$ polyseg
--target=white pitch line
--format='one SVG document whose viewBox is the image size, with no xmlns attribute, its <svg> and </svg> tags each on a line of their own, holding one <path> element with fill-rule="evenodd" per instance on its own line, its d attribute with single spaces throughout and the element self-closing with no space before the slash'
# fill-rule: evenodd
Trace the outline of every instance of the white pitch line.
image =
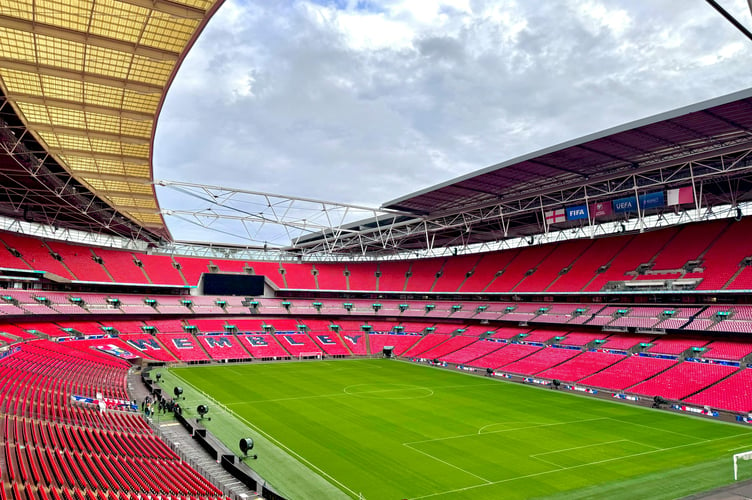
<svg viewBox="0 0 752 500">
<path fill-rule="evenodd" d="M 240 401 L 225 404 L 225 406 L 229 406 L 247 404 L 253 404 L 273 402 L 290 401 L 321 398 L 326 398 L 338 396 L 364 394 L 384 392 L 389 392 L 403 390 L 413 390 L 418 389 L 433 391 L 431 388 L 422 386 L 412 386 L 412 389 L 391 389 L 372 391 L 368 391 L 361 393 L 354 394 L 341 392 L 342 393 L 335 393 L 318 395 L 302 396 L 283 398 L 259 400 Z M 434 389 L 445 389 L 464 388 L 469 387 L 466 385 L 451 385 L 435 387 Z M 477 387 L 494 385 L 496 384 L 483 384 L 481 385 L 477 385 Z"/>
<path fill-rule="evenodd" d="M 537 458 L 538 456 L 574 450 L 578 449 L 582 449 L 592 447 L 628 441 L 628 440 L 624 439 L 616 440 L 608 442 L 597 443 L 586 445 L 568 448 L 556 450 L 529 455 L 529 457 Z"/>
<path fill-rule="evenodd" d="M 636 423 L 615 418 L 611 417 L 605 417 L 614 421 L 624 423 L 629 425 L 633 425 L 651 429 L 659 431 L 666 433 L 670 433 L 689 438 L 693 439 L 697 437 L 682 433 L 676 432 L 647 425 Z"/>
<path fill-rule="evenodd" d="M 534 459 L 545 463 L 553 466 L 558 468 L 555 470 L 563 470 L 565 467 L 561 465 L 542 458 L 533 456 L 531 454 L 530 458 L 534 458 Z"/>
<path fill-rule="evenodd" d="M 302 396 L 283 398 L 260 400 L 241 401 L 232 403 L 225 404 L 225 406 L 229 406 L 245 404 L 253 404 L 275 402 L 300 400 L 322 398 L 326 398 L 343 396 L 343 393 L 333 393 L 331 394 L 326 394 L 306 396 Z"/>
<path fill-rule="evenodd" d="M 531 422 L 513 421 L 511 422 L 497 422 L 485 425 L 479 429 L 477 433 L 479 435 L 484 433 L 482 431 L 489 427 L 498 425 L 517 424 L 523 424 L 530 425 L 528 424 L 539 425 L 548 425 L 540 422 Z M 493 431 L 487 433 L 493 433 Z M 508 430 L 507 428 L 503 430 Z"/>
<path fill-rule="evenodd" d="M 629 439 L 628 439 L 624 441 L 627 441 L 632 442 L 632 443 L 647 447 L 652 448 L 656 450 L 662 450 L 663 448 L 645 443 L 640 442 Z"/>
<path fill-rule="evenodd" d="M 502 430 L 486 432 L 481 434 L 477 433 L 451 436 L 447 437 L 402 443 L 403 444 L 416 444 L 428 442 L 449 440 L 482 435 L 502 433 L 537 428 L 581 423 L 606 419 L 608 417 L 603 417 L 601 418 L 586 419 L 580 420 L 536 425 L 510 429 L 502 429 Z"/>
<path fill-rule="evenodd" d="M 353 385 L 350 385 L 343 388 L 343 393 L 347 395 L 357 396 L 363 394 L 374 394 L 407 391 L 412 391 L 419 390 L 431 393 L 424 397 L 427 397 L 435 394 L 432 389 L 422 386 L 405 384 L 391 389 L 382 389 L 369 391 L 355 392 L 348 392 L 349 389 L 366 385 L 374 385 L 372 384 L 357 384 Z M 422 399 L 422 397 L 413 399 Z"/>
<path fill-rule="evenodd" d="M 747 449 L 752 450 L 752 444 L 749 445 L 743 446 L 742 446 L 729 449 L 726 451 L 734 451 L 742 449 Z"/>
<path fill-rule="evenodd" d="M 520 479 L 524 479 L 569 470 L 630 458 L 657 453 L 665 451 L 703 444 L 741 436 L 748 436 L 748 433 L 734 435 L 689 443 L 672 447 L 653 450 L 620 457 L 615 457 L 598 461 L 563 468 L 555 470 L 547 471 L 520 476 L 492 482 L 489 484 L 483 484 L 439 492 L 411 498 L 410 500 L 416 500 L 433 497 L 450 493 L 456 493 L 478 488 L 500 484 Z"/>
<path fill-rule="evenodd" d="M 483 481 L 488 484 L 492 483 L 491 481 L 468 471 L 460 467 L 439 458 L 431 454 L 416 448 L 407 443 L 403 443 L 403 446 L 405 446 L 432 459 L 433 459 L 458 470 L 466 474 L 470 475 L 479 479 Z"/>
<path fill-rule="evenodd" d="M 288 453 L 306 465 L 312 470 L 327 478 L 331 483 L 335 484 L 345 491 L 350 493 L 354 498 L 361 498 L 361 495 L 345 485 L 341 482 L 284 444 L 280 441 L 253 424 L 245 418 L 237 414 L 230 409 L 226 409 L 232 416 L 246 424 L 250 428 L 254 430 L 274 444 Z M 215 399 L 186 381 L 174 373 L 172 375 L 183 381 L 183 383 L 212 401 L 220 407 L 225 407 L 219 403 Z"/>
</svg>

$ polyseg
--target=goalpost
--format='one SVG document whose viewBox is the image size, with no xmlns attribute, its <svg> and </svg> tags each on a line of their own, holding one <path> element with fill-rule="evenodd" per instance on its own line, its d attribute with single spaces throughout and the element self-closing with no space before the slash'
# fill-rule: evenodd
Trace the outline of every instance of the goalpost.
<svg viewBox="0 0 752 500">
<path fill-rule="evenodd" d="M 323 355 L 323 351 L 316 351 L 312 352 L 302 352 L 298 354 L 298 360 L 313 359 L 322 359 Z"/>
<path fill-rule="evenodd" d="M 738 478 L 738 460 L 752 460 L 752 451 L 748 451 L 740 453 L 733 455 L 734 480 L 736 481 Z"/>
</svg>

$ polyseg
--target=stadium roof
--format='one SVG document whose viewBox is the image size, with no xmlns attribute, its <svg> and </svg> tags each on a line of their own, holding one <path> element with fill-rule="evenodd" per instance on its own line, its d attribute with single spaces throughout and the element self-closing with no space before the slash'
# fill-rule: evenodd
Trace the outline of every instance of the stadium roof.
<svg viewBox="0 0 752 500">
<path fill-rule="evenodd" d="M 156 121 L 166 92 L 185 54 L 223 0 L 0 0 L 0 89 L 25 127 L 23 134 L 31 134 L 36 142 L 82 186 L 90 190 L 115 210 L 155 234 L 168 236 L 152 183 L 152 145 Z"/>
<path fill-rule="evenodd" d="M 610 204 L 615 199 L 692 185 L 694 202 L 692 208 L 735 205 L 752 200 L 752 88 L 630 123 L 519 157 L 385 203 L 380 209 L 398 214 L 348 224 L 329 231 L 306 235 L 294 241 L 293 248 L 303 252 L 325 251 L 364 253 L 419 251 L 499 242 L 507 239 L 546 234 L 551 230 L 571 229 L 578 231 L 587 226 L 591 235 L 596 224 L 626 220 L 679 209 L 664 204 L 632 214 L 613 212 L 595 217 L 548 221 L 551 211 L 593 202 Z"/>
<path fill-rule="evenodd" d="M 385 203 L 382 208 L 409 212 L 419 215 L 463 211 L 509 199 L 544 193 L 579 184 L 592 184 L 646 168 L 654 169 L 660 166 L 699 160 L 720 154 L 748 149 L 752 143 L 752 88 L 619 126 L 512 159 Z"/>
</svg>

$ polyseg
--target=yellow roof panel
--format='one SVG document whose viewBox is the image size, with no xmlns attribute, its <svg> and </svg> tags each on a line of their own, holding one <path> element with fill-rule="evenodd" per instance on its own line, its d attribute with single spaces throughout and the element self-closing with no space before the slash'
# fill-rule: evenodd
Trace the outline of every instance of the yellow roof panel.
<svg viewBox="0 0 752 500">
<path fill-rule="evenodd" d="M 0 52 L 3 56 L 22 61 L 32 63 L 36 63 L 36 56 L 34 44 L 34 34 L 4 27 L 0 27 Z"/>
<path fill-rule="evenodd" d="M 150 12 L 148 9 L 113 0 L 97 0 L 92 17 L 90 32 L 96 34 L 108 37 L 116 37 L 119 39 L 133 43 L 138 42 L 143 26 L 147 20 Z"/>
<path fill-rule="evenodd" d="M 35 21 L 68 29 L 78 31 L 86 31 L 88 20 L 90 16 L 93 1 L 75 0 L 35 0 L 34 19 Z"/>
<path fill-rule="evenodd" d="M 0 11 L 9 16 L 16 18 L 28 20 L 32 20 L 33 16 L 33 0 L 0 0 Z"/>
<path fill-rule="evenodd" d="M 146 45 L 165 50 L 178 50 L 188 42 L 199 25 L 198 20 L 188 19 L 176 19 L 168 14 L 155 12 L 147 22 L 141 40 Z"/>
<path fill-rule="evenodd" d="M 38 74 L 11 70 L 5 70 L 3 77 L 8 91 L 14 94 L 23 94 L 42 95 L 42 88 L 41 79 Z"/>
<path fill-rule="evenodd" d="M 29 130 L 69 172 L 123 214 L 161 234 L 167 235 L 152 187 L 151 146 L 158 110 L 172 76 L 190 44 L 223 0 L 0 0 L 0 86 Z"/>
<path fill-rule="evenodd" d="M 36 59 L 38 64 L 46 66 L 63 68 L 67 70 L 80 72 L 84 67 L 84 62 L 86 58 L 86 47 L 84 44 L 42 35 L 36 35 Z"/>
</svg>

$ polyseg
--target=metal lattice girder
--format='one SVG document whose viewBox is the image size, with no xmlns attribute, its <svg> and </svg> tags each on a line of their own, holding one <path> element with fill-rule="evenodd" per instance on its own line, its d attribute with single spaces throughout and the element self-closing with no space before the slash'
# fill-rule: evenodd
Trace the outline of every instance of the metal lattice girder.
<svg viewBox="0 0 752 500">
<path fill-rule="evenodd" d="M 181 204 L 190 203 L 203 208 L 190 209 L 180 208 L 163 208 L 162 213 L 167 217 L 174 217 L 188 223 L 228 234 L 247 241 L 279 247 L 295 246 L 300 241 L 323 234 L 321 242 L 328 251 L 336 251 L 342 241 L 363 232 L 362 228 L 357 227 L 356 220 L 367 220 L 369 225 L 384 219 L 392 220 L 406 214 L 396 211 L 343 203 L 216 186 L 204 185 L 177 181 L 159 180 L 155 184 L 186 196 Z M 235 223 L 231 232 L 221 226 L 229 222 Z"/>
<path fill-rule="evenodd" d="M 10 126 L 0 118 L 0 215 L 21 219 L 29 223 L 34 222 L 55 228 L 73 228 L 93 234 L 118 234 L 131 239 L 152 239 L 141 226 L 128 221 L 118 212 L 84 188 L 66 172 L 35 142 L 27 140 L 30 136 L 24 126 Z M 36 144 L 38 148 L 28 148 Z"/>
<path fill-rule="evenodd" d="M 544 211 L 639 193 L 664 189 L 668 186 L 694 186 L 698 207 L 725 204 L 735 205 L 750 199 L 752 187 L 752 148 L 746 150 L 696 162 L 684 163 L 670 167 L 662 166 L 651 170 L 643 167 L 639 172 L 610 179 L 604 183 L 583 183 L 564 190 L 551 190 L 536 196 L 520 197 L 474 208 L 409 218 L 390 225 L 387 232 L 374 228 L 352 235 L 346 235 L 339 240 L 339 251 L 351 251 L 365 246 L 375 251 L 388 249 L 398 251 L 431 249 L 436 246 L 466 246 L 472 244 L 502 240 L 506 238 L 545 233 L 551 229 L 545 225 Z M 312 241 L 300 246 L 314 252 L 323 250 L 321 242 Z M 587 220 L 568 223 L 573 228 L 596 222 Z M 611 220 L 623 219 L 625 215 L 613 214 Z M 660 210 L 674 210 L 668 206 Z"/>
<path fill-rule="evenodd" d="M 704 206 L 733 205 L 752 199 L 752 147 L 695 161 L 647 166 L 603 179 L 575 183 L 564 189 L 550 189 L 532 196 L 521 195 L 481 206 L 420 216 L 394 210 L 379 209 L 297 197 L 170 181 L 158 181 L 160 185 L 182 192 L 205 207 L 200 209 L 170 209 L 163 212 L 167 216 L 178 217 L 208 229 L 217 228 L 234 236 L 243 235 L 246 241 L 271 244 L 276 247 L 305 254 L 333 253 L 368 254 L 430 251 L 438 247 L 465 247 L 523 236 L 546 234 L 552 230 L 545 222 L 544 211 L 601 200 L 606 200 L 674 187 L 691 185 L 695 191 L 696 210 Z M 573 221 L 564 226 L 574 229 L 606 222 L 630 220 L 623 214 L 613 214 L 609 219 Z M 647 214 L 638 212 L 636 220 L 675 209 L 663 207 Z M 221 224 L 230 222 L 238 223 L 242 229 L 228 229 Z M 273 225 L 283 229 L 275 233 L 268 228 Z"/>
</svg>

